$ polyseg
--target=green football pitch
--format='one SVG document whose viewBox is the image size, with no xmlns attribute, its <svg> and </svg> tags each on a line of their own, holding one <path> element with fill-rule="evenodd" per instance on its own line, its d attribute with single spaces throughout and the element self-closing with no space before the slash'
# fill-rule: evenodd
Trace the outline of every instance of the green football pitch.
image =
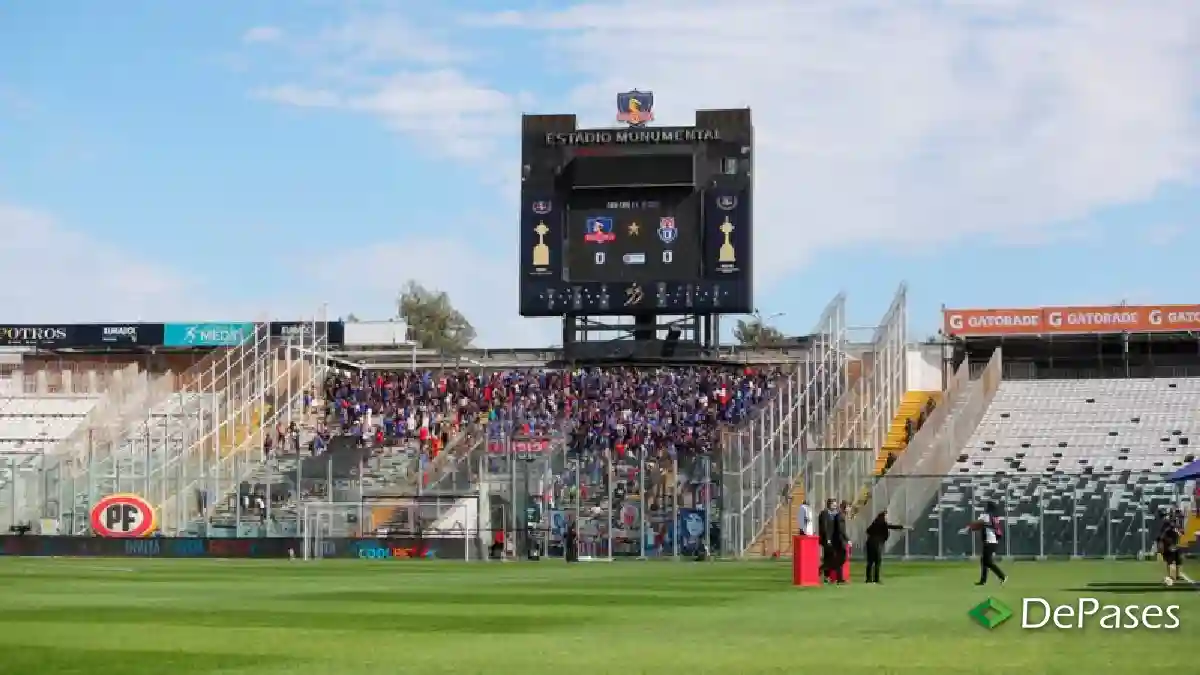
<svg viewBox="0 0 1200 675">
<path fill-rule="evenodd" d="M 929 672 L 1003 674 L 1195 672 L 1200 623 L 1200 592 L 1189 587 L 1163 588 L 1161 567 L 1152 563 L 1062 562 L 1008 562 L 1012 579 L 1006 587 L 975 588 L 973 566 L 956 563 L 891 563 L 881 587 L 855 583 L 839 588 L 791 588 L 787 563 L 616 562 L 612 563 L 459 563 L 439 561 L 265 561 L 0 558 L 0 673 L 18 675 L 84 674 L 101 675 L 436 673 L 590 674 L 831 673 L 838 675 Z M 1070 605 L 1087 596 L 1107 605 L 1178 605 L 1181 625 L 1177 630 L 1022 629 L 1019 612 L 1027 596 Z M 1018 617 L 989 630 L 972 621 L 967 612 L 990 596 L 1017 611 Z"/>
</svg>

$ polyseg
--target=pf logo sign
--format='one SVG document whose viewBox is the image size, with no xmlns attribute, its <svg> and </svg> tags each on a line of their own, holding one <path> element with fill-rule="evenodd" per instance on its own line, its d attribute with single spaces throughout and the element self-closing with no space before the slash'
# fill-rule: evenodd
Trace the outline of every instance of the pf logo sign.
<svg viewBox="0 0 1200 675">
<path fill-rule="evenodd" d="M 123 538 L 148 536 L 156 526 L 154 509 L 147 501 L 134 494 L 114 494 L 101 499 L 91 508 L 90 519 L 93 532 L 100 536 Z"/>
</svg>

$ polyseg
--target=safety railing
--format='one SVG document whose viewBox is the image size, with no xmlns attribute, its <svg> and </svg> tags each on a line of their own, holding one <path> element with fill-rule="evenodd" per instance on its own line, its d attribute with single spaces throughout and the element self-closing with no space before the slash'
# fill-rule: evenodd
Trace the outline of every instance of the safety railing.
<svg viewBox="0 0 1200 675">
<path fill-rule="evenodd" d="M 738 429 L 729 429 L 722 436 L 715 468 L 719 475 L 719 489 L 721 550 L 725 556 L 741 557 L 766 530 L 771 519 L 780 515 L 781 507 L 790 502 L 792 488 L 801 477 L 805 462 L 803 452 L 809 437 L 819 438 L 832 432 L 839 399 L 848 388 L 850 360 L 846 352 L 845 296 L 839 294 L 826 308 L 813 331 L 807 360 L 794 365 L 793 370 L 777 383 L 769 401 Z"/>
<path fill-rule="evenodd" d="M 182 451 L 168 461 L 160 463 L 150 474 L 147 493 L 158 500 L 163 531 L 184 529 L 211 503 L 219 503 L 249 474 L 263 464 L 263 430 L 299 421 L 306 394 L 319 390 L 324 378 L 326 360 L 321 357 L 327 349 L 326 336 L 317 328 L 324 323 L 317 320 L 312 331 L 303 331 L 285 340 L 271 338 L 268 324 L 257 325 L 254 337 L 228 353 L 223 364 L 212 364 L 209 374 L 203 374 L 178 395 L 181 402 L 189 394 L 197 395 L 208 409 L 186 418 L 199 423 L 185 425 L 182 434 Z"/>
<path fill-rule="evenodd" d="M 1188 496 L 1182 485 L 1167 482 L 1165 473 L 1144 476 L 1144 482 L 1130 482 L 1124 474 L 1016 474 L 890 476 L 893 484 L 911 482 L 916 488 L 893 487 L 889 520 L 912 528 L 889 539 L 889 554 L 908 558 L 961 559 L 980 554 L 980 536 L 968 526 L 980 517 L 988 501 L 996 504 L 1004 529 L 999 552 L 1009 558 L 1138 558 L 1155 556 L 1160 514 L 1166 509 L 1181 506 Z M 933 486 L 931 498 L 925 497 L 929 485 Z M 859 532 L 854 541 L 862 541 Z"/>
<path fill-rule="evenodd" d="M 996 350 L 978 380 L 970 380 L 969 364 L 963 363 L 953 376 L 939 405 L 889 471 L 872 485 L 867 503 L 852 519 L 851 532 L 863 532 L 876 513 L 885 509 L 897 519 L 914 517 L 913 509 L 921 509 L 935 497 L 939 482 L 935 479 L 920 481 L 909 476 L 940 476 L 949 472 L 962 449 L 982 419 L 1000 385 L 1002 368 L 1001 350 Z"/>
<path fill-rule="evenodd" d="M 906 286 L 901 285 L 888 311 L 874 333 L 870 348 L 862 354 L 851 385 L 837 402 L 831 424 L 823 434 L 808 439 L 804 463 L 805 497 L 811 505 L 820 505 L 830 499 L 837 501 L 855 501 L 874 480 L 876 458 L 885 440 L 889 426 L 907 388 L 907 337 Z"/>
</svg>

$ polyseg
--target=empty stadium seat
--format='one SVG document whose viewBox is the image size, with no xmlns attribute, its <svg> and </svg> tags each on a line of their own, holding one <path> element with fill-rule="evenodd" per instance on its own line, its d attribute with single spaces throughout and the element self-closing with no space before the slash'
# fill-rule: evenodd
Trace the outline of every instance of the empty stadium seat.
<svg viewBox="0 0 1200 675">
<path fill-rule="evenodd" d="M 1161 508 L 1178 504 L 1183 495 L 1164 476 L 1194 459 L 1194 443 L 1200 442 L 1200 379 L 1130 379 L 1003 381 L 985 415 L 957 459 L 953 475 L 942 480 L 938 495 L 904 543 L 904 553 L 915 556 L 967 557 L 975 552 L 975 537 L 960 533 L 989 500 L 1000 504 L 1008 522 L 1004 551 L 1013 556 L 1137 556 L 1152 550 L 1157 516 Z"/>
<path fill-rule="evenodd" d="M 86 418 L 98 399 L 90 396 L 41 396 L 2 396 L 0 400 L 0 452 L 11 451 L 30 452 L 50 450 L 56 443 L 67 436 Z"/>
<path fill-rule="evenodd" d="M 1200 441 L 1200 419 L 1193 413 L 1200 408 L 1200 379 L 1150 379 L 1142 380 L 1087 380 L 1015 381 L 1002 383 L 988 411 L 968 442 L 955 470 L 961 474 L 1007 472 L 1011 473 L 1078 472 L 1169 472 L 1187 463 L 1194 452 L 1191 443 Z"/>
</svg>

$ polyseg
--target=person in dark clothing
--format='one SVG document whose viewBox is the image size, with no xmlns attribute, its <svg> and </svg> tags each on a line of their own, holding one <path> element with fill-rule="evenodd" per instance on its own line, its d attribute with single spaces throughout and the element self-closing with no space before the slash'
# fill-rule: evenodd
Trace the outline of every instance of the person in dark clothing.
<svg viewBox="0 0 1200 675">
<path fill-rule="evenodd" d="M 847 540 L 844 516 L 839 509 L 835 500 L 829 499 L 824 510 L 818 520 L 818 535 L 822 544 L 822 576 L 827 581 L 835 582 L 839 584 L 844 583 L 843 571 L 846 544 Z"/>
<path fill-rule="evenodd" d="M 564 554 L 566 562 L 571 563 L 578 561 L 578 535 L 576 523 L 572 521 L 568 526 L 564 534 Z"/>
<path fill-rule="evenodd" d="M 999 519 L 997 506 L 995 502 L 988 502 L 985 507 L 985 512 L 982 518 L 972 523 L 968 529 L 980 532 L 981 540 L 980 579 L 976 585 L 987 585 L 989 571 L 995 574 L 1002 586 L 1008 578 L 995 561 L 1000 541 L 1003 537 L 1002 526 Z"/>
<path fill-rule="evenodd" d="M 1159 550 L 1167 569 L 1166 584 L 1172 585 L 1180 580 L 1180 567 L 1182 563 L 1182 552 L 1180 548 L 1180 542 L 1182 538 L 1182 526 L 1176 514 L 1165 513 L 1161 521 L 1158 539 Z"/>
<path fill-rule="evenodd" d="M 906 529 L 902 526 L 887 522 L 887 510 L 879 513 L 866 530 L 866 554 L 867 558 L 866 571 L 866 583 L 880 583 L 880 575 L 883 553 L 891 531 Z"/>
<path fill-rule="evenodd" d="M 893 452 L 889 452 L 887 456 L 883 473 L 886 474 L 894 465 L 897 460 L 897 455 Z"/>
<path fill-rule="evenodd" d="M 817 533 L 822 550 L 820 571 L 822 580 L 827 582 L 831 577 L 831 565 L 833 557 L 830 544 L 830 533 L 833 527 L 833 521 L 836 510 L 836 501 L 828 498 L 824 509 L 817 517 Z"/>
</svg>

